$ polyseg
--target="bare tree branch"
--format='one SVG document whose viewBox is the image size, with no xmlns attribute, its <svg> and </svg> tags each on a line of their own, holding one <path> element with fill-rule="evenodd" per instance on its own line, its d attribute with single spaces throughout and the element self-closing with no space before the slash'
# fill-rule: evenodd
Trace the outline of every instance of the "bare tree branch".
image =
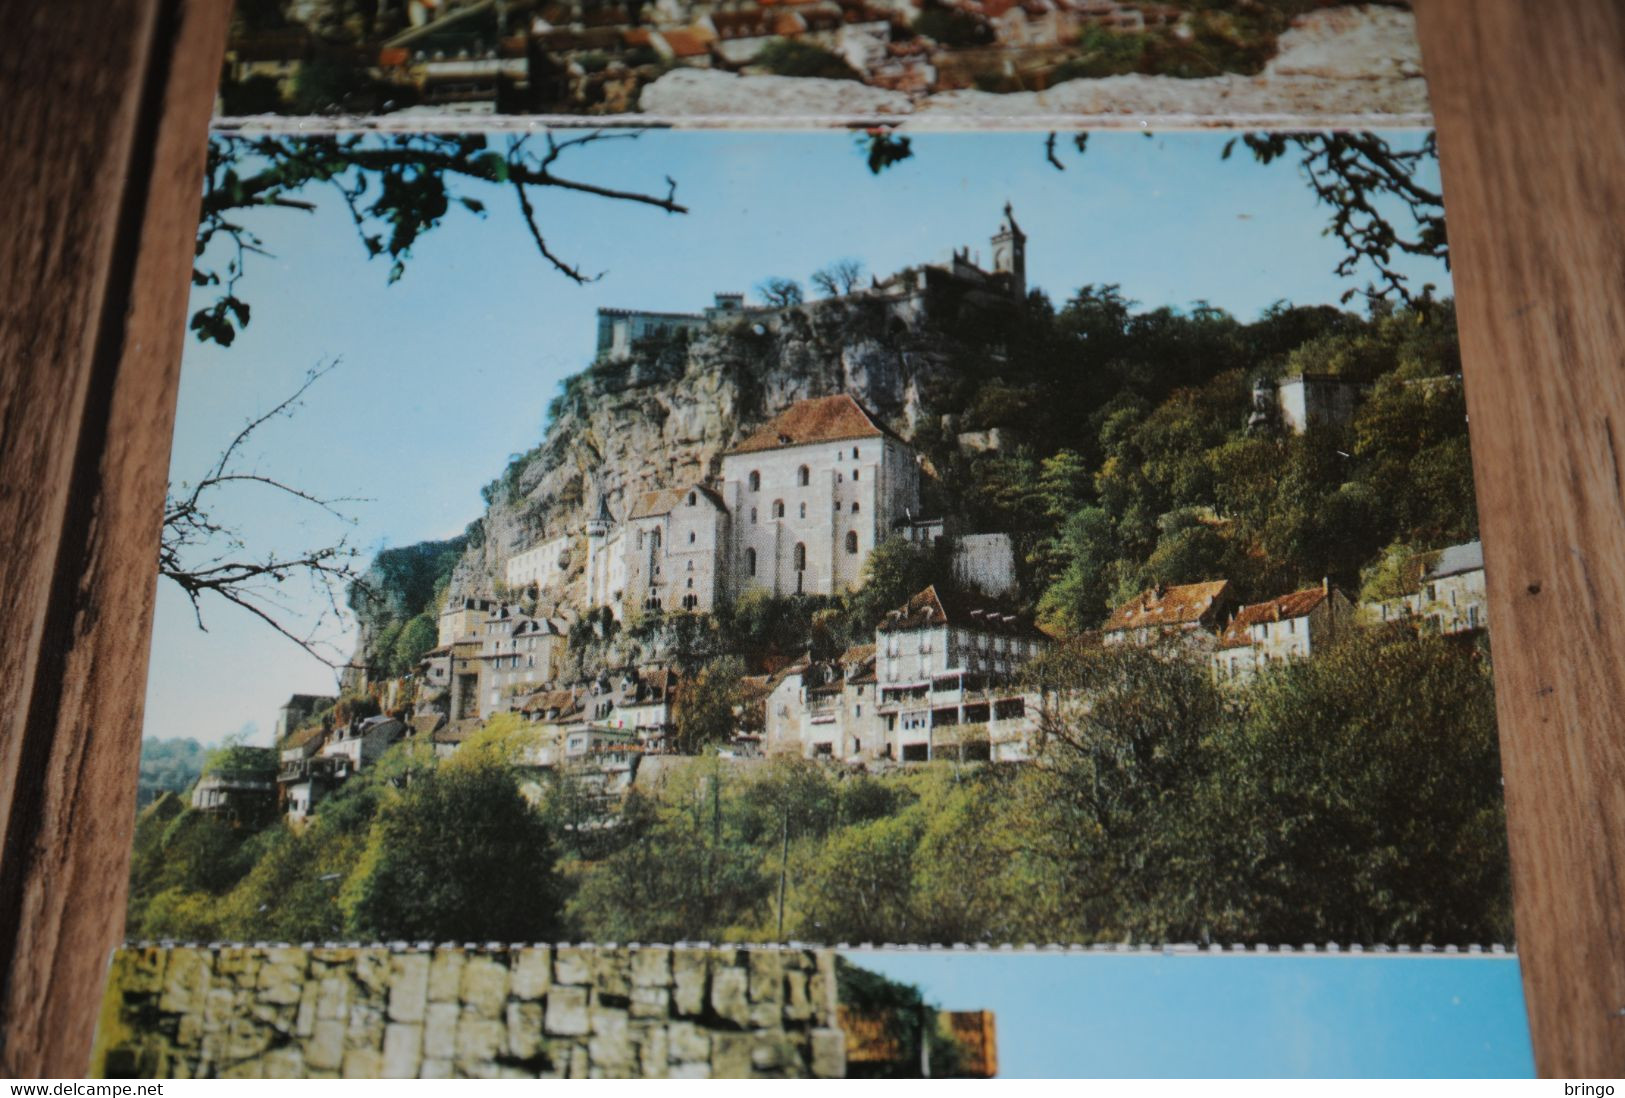
<svg viewBox="0 0 1625 1098">
<path fill-rule="evenodd" d="M 283 557 L 274 552 L 259 556 L 248 554 L 242 534 L 212 513 L 209 503 L 217 491 L 231 485 L 252 484 L 318 509 L 349 526 L 355 523 L 338 505 L 359 500 L 352 497 L 322 497 L 264 473 L 235 467 L 246 443 L 270 421 L 293 416 L 314 383 L 337 367 L 337 359 L 313 367 L 293 394 L 244 424 L 197 483 L 172 491 L 166 500 L 159 559 L 159 572 L 186 592 L 199 627 L 206 631 L 202 601 L 210 594 L 249 612 L 320 661 L 335 669 L 345 664 L 344 657 L 320 638 L 324 627 L 342 618 L 338 595 L 360 579 L 357 551 L 342 537 L 333 544 Z M 282 597 L 282 586 L 293 579 L 304 579 L 322 594 L 328 606 L 302 634 L 290 622 L 300 613 Z"/>
</svg>

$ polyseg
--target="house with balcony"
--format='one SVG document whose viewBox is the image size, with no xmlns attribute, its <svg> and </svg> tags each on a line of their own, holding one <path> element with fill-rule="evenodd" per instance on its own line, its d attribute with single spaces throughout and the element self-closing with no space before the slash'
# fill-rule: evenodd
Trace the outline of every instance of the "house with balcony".
<svg viewBox="0 0 1625 1098">
<path fill-rule="evenodd" d="M 893 611 L 877 626 L 875 664 L 878 712 L 884 729 L 886 756 L 901 761 L 926 761 L 940 757 L 980 760 L 1012 761 L 1028 757 L 1036 727 L 1037 699 L 1022 687 L 1019 676 L 1026 664 L 1045 650 L 1050 640 L 1026 619 L 931 586 L 914 596 L 904 607 Z"/>
</svg>

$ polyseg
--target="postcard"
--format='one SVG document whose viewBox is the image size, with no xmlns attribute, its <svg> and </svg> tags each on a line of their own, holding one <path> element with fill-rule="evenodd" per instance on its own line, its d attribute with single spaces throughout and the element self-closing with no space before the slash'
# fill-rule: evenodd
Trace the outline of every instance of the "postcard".
<svg viewBox="0 0 1625 1098">
<path fill-rule="evenodd" d="M 877 166 L 873 146 L 839 133 L 569 131 L 531 135 L 218 136 L 212 146 L 164 541 L 128 924 L 131 940 L 321 942 L 1101 943 L 1487 945 L 1512 939 L 1484 577 L 1433 143 L 1426 133 L 1201 134 L 921 134 Z"/>
<path fill-rule="evenodd" d="M 1349 4 L 1315 0 L 668 0 L 402 0 L 357 4 L 318 0 L 260 0 L 238 4 L 215 113 L 234 126 L 277 129 L 276 116 L 421 130 L 475 117 L 490 125 L 507 116 L 540 115 L 692 125 L 824 125 L 905 121 L 919 127 L 1214 125 L 1268 127 L 1425 125 L 1429 115 L 1412 15 L 1406 3 Z"/>
<path fill-rule="evenodd" d="M 1141 956 L 1130 950 L 850 951 L 678 947 L 141 947 L 122 949 L 115 957 L 91 1075 L 106 1078 L 777 1078 L 1446 1077 L 1531 1076 L 1533 1069 L 1515 958 L 1505 954 L 1370 957 L 1294 952 L 1248 957 L 1192 951 Z"/>
</svg>

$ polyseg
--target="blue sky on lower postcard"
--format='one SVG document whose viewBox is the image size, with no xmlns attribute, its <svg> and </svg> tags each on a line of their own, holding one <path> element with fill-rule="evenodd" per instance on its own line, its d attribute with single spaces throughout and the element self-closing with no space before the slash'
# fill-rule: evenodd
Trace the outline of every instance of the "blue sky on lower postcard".
<svg viewBox="0 0 1625 1098">
<path fill-rule="evenodd" d="M 1362 1077 L 1387 1078 L 1532 1077 L 1534 1067 L 1516 957 L 1505 955 L 1352 956 L 1287 954 L 1236 956 L 999 951 L 969 952 L 859 950 L 846 954 L 855 964 L 920 987 L 928 1001 L 945 1010 L 990 1009 L 995 1015 L 1001 1077 Z"/>
</svg>

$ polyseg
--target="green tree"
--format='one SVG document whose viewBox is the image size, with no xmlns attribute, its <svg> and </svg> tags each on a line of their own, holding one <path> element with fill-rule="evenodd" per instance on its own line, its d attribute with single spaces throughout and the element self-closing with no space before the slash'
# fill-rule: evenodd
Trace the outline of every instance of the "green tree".
<svg viewBox="0 0 1625 1098">
<path fill-rule="evenodd" d="M 1201 914 L 1211 906 L 1212 883 L 1204 879 L 1201 839 L 1189 812 L 1193 794 L 1213 764 L 1208 744 L 1224 725 L 1227 713 L 1202 657 L 1182 642 L 1172 641 L 1158 646 L 1068 644 L 1055 647 L 1032 665 L 1033 682 L 1047 697 L 1039 721 L 1044 766 L 1033 789 L 1048 809 L 1049 826 L 1036 829 L 1035 840 L 1049 842 L 1050 856 L 1058 860 L 1077 924 L 1069 929 L 1082 940 L 1125 935 L 1141 940 L 1178 940 L 1202 934 Z"/>
<path fill-rule="evenodd" d="M 543 820 L 522 797 L 509 770 L 496 764 L 423 771 L 400 794 L 385 801 L 373 825 L 361 875 L 354 883 L 350 924 L 354 932 L 382 939 L 543 940 L 558 935 L 561 887 L 553 872 L 553 839 Z"/>
<path fill-rule="evenodd" d="M 840 55 L 812 44 L 792 39 L 773 40 L 752 58 L 751 64 L 780 76 L 807 77 L 846 80 L 862 80 L 861 76 Z"/>
<path fill-rule="evenodd" d="M 1486 652 L 1472 642 L 1415 635 L 1402 627 L 1357 632 L 1332 649 L 1263 677 L 1250 694 L 1243 722 L 1228 733 L 1221 749 L 1225 762 L 1205 800 L 1226 832 L 1246 838 L 1248 871 L 1236 891 L 1249 902 L 1233 930 L 1261 940 L 1438 943 L 1506 940 L 1511 935 L 1508 867 L 1492 683 Z"/>
<path fill-rule="evenodd" d="M 436 617 L 428 612 L 413 618 L 402 627 L 391 648 L 391 670 L 394 675 L 401 676 L 415 672 L 423 656 L 438 644 L 438 625 Z"/>
<path fill-rule="evenodd" d="M 849 636 L 855 644 L 873 636 L 874 629 L 889 611 L 901 607 L 914 595 L 945 578 L 939 561 L 931 549 L 895 535 L 875 546 L 865 561 L 861 572 L 859 588 L 849 596 L 845 610 Z"/>
<path fill-rule="evenodd" d="M 734 656 L 726 656 L 705 665 L 697 674 L 681 683 L 674 708 L 676 748 L 683 754 L 698 754 L 710 747 L 728 744 L 737 726 L 736 708 L 744 702 L 740 682 L 746 672 L 743 660 Z"/>
</svg>

